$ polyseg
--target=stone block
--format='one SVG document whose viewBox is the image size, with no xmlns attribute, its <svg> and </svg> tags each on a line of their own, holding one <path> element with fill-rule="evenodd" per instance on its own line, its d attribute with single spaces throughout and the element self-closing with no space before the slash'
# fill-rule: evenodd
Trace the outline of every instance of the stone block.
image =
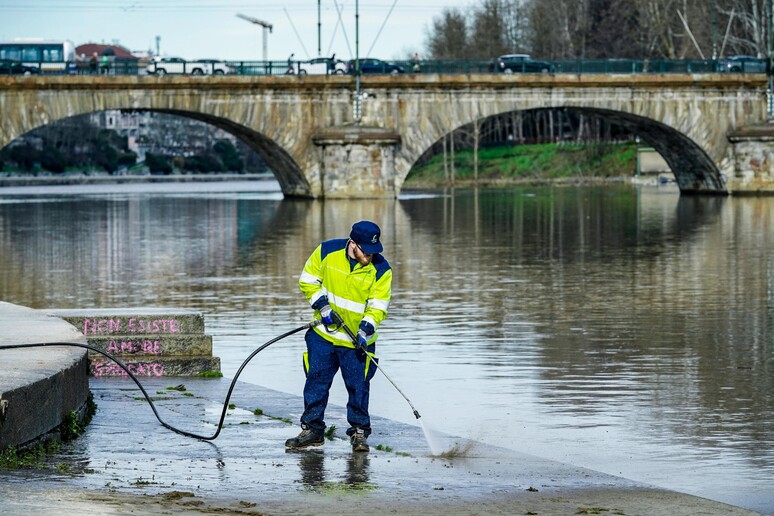
<svg viewBox="0 0 774 516">
<path fill-rule="evenodd" d="M 137 377 L 180 376 L 194 376 L 207 371 L 220 372 L 220 359 L 212 356 L 212 337 L 204 334 L 205 326 L 202 314 L 194 311 L 163 308 L 117 308 L 113 309 L 81 309 L 50 310 L 46 312 L 61 318 L 75 326 L 91 346 L 109 354 L 126 366 L 129 371 Z M 118 364 L 96 351 L 89 351 L 89 371 L 91 375 L 101 377 L 128 376 L 127 372 Z"/>
<path fill-rule="evenodd" d="M 119 335 L 87 337 L 87 344 L 115 356 L 143 355 L 148 356 L 166 356 L 170 355 L 187 356 L 212 356 L 212 337 L 208 335 L 181 334 L 167 336 L 157 335 Z M 90 350 L 90 356 L 99 356 L 100 354 Z"/>
<path fill-rule="evenodd" d="M 83 310 L 73 309 L 45 310 L 49 314 L 64 319 L 75 327 L 86 336 L 130 335 L 162 335 L 185 334 L 201 334 L 205 333 L 204 318 L 200 312 L 172 309 L 122 308 L 120 309 L 99 309 Z"/>
</svg>

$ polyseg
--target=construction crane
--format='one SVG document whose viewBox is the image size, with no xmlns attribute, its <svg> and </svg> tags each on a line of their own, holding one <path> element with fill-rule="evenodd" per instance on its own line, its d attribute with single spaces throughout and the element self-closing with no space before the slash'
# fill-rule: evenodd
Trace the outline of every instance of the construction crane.
<svg viewBox="0 0 774 516">
<path fill-rule="evenodd" d="M 263 61 L 265 62 L 268 60 L 267 55 L 267 35 L 272 32 L 273 25 L 265 21 L 249 16 L 239 13 L 238 12 L 236 16 L 249 22 L 254 24 L 259 25 L 263 28 L 262 36 L 263 44 Z"/>
</svg>

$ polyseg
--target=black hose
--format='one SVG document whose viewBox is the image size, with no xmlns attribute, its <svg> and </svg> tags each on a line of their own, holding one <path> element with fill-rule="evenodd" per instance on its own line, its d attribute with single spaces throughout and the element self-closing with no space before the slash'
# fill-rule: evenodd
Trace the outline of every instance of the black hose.
<svg viewBox="0 0 774 516">
<path fill-rule="evenodd" d="M 134 374 L 118 359 L 106 352 L 86 344 L 74 342 L 53 342 L 0 345 L 0 349 L 14 349 L 55 346 L 68 346 L 84 348 L 101 354 L 114 362 L 124 370 L 137 385 L 145 397 L 160 424 L 166 428 L 181 435 L 207 441 L 211 441 L 217 438 L 221 431 L 228 407 L 228 403 L 236 384 L 238 377 L 253 357 L 272 344 L 298 332 L 315 326 L 320 321 L 315 321 L 294 329 L 272 339 L 259 347 L 245 359 L 235 375 L 229 388 L 224 404 L 217 430 L 212 436 L 203 436 L 179 429 L 163 421 L 150 397 Z"/>
</svg>

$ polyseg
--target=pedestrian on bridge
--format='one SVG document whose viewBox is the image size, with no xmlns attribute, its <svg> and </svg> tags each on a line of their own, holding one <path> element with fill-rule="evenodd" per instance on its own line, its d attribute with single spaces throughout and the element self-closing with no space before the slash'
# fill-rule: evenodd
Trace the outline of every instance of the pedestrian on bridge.
<svg viewBox="0 0 774 516">
<path fill-rule="evenodd" d="M 421 71 L 420 62 L 420 58 L 419 54 L 415 52 L 412 57 L 411 62 L 412 60 L 412 71 L 415 73 L 420 73 Z"/>
</svg>

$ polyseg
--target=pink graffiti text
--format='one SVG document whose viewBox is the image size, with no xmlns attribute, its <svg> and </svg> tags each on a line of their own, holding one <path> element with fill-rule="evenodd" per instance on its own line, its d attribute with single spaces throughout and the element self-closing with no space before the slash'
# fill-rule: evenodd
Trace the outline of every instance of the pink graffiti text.
<svg viewBox="0 0 774 516">
<path fill-rule="evenodd" d="M 164 365 L 160 363 L 135 363 L 131 364 L 125 364 L 128 370 L 135 376 L 157 377 L 164 376 Z M 113 362 L 100 362 L 92 361 L 92 373 L 94 377 L 115 376 L 128 376 L 125 370 Z"/>
<path fill-rule="evenodd" d="M 138 340 L 117 340 L 111 339 L 108 343 L 107 352 L 113 354 L 137 354 L 135 353 L 152 354 L 157 355 L 162 353 L 161 345 L 159 340 L 140 339 Z"/>
<path fill-rule="evenodd" d="M 178 320 L 174 319 L 147 319 L 131 318 L 127 321 L 126 330 L 122 328 L 122 319 L 95 319 L 85 318 L 83 321 L 83 334 L 87 335 L 119 334 L 123 333 L 134 334 L 180 333 L 180 325 Z"/>
<path fill-rule="evenodd" d="M 83 322 L 83 335 L 94 334 L 109 334 L 120 333 L 121 329 L 121 319 L 93 319 L 85 318 Z"/>
<path fill-rule="evenodd" d="M 180 331 L 179 322 L 175 319 L 157 319 L 151 320 L 131 318 L 128 321 L 128 333 L 133 334 L 145 334 L 168 333 L 179 333 Z"/>
</svg>

